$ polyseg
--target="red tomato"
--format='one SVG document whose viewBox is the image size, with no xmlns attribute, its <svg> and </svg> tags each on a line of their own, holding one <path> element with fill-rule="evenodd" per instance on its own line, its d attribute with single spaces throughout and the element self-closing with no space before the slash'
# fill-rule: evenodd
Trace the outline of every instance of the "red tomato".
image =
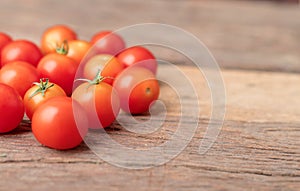
<svg viewBox="0 0 300 191">
<path fill-rule="evenodd" d="M 0 32 L 0 54 L 3 47 L 7 44 L 12 41 L 12 38 L 8 35 L 4 33 Z M 0 55 L 0 62 L 1 60 L 1 54 Z"/>
<path fill-rule="evenodd" d="M 73 101 L 72 105 L 72 99 L 68 97 L 55 97 L 50 99 L 38 107 L 33 116 L 32 121 L 32 131 L 36 139 L 42 144 L 48 147 L 61 150 L 71 149 L 79 145 L 82 141 L 87 132 L 88 122 L 86 114 L 79 104 Z M 76 112 L 72 112 L 76 110 Z"/>
<path fill-rule="evenodd" d="M 108 54 L 115 55 L 117 54 L 124 49 L 125 49 L 125 44 L 124 40 L 120 36 L 115 33 L 114 33 L 111 31 L 101 31 L 93 36 L 91 40 L 91 44 L 94 45 L 95 45 L 94 48 L 97 53 L 102 54 Z"/>
<path fill-rule="evenodd" d="M 160 89 L 159 84 L 154 75 L 151 71 L 145 68 L 136 66 L 134 67 L 130 67 L 126 69 L 118 75 L 114 82 L 113 86 L 114 86 L 117 92 L 120 97 L 121 108 L 126 112 L 134 114 L 140 114 L 148 111 L 151 103 L 158 99 Z"/>
<path fill-rule="evenodd" d="M 0 99 L 0 133 L 3 133 L 8 132 L 16 128 L 22 120 L 24 115 L 24 106 L 21 98 L 17 91 L 11 87 L 5 84 L 0 83 L 0 90 L 1 94 Z"/>
<path fill-rule="evenodd" d="M 86 82 L 77 87 L 73 93 L 72 98 L 82 105 L 87 112 L 89 119 L 90 124 L 89 128 L 104 128 L 110 126 L 115 119 L 118 114 L 120 110 L 120 105 L 119 98 L 116 92 L 111 85 L 104 82 Z"/>
<path fill-rule="evenodd" d="M 90 60 L 89 59 L 84 67 L 83 76 L 88 79 L 93 79 L 96 75 L 98 71 L 101 71 L 101 76 L 106 77 L 111 77 L 103 80 L 105 81 L 103 82 L 109 83 L 111 86 L 113 82 L 113 80 L 124 68 L 124 67 L 114 56 L 106 54 L 102 54 L 92 57 Z"/>
<path fill-rule="evenodd" d="M 32 120 L 32 116 L 35 110 L 43 103 L 51 98 L 59 96 L 66 96 L 66 94 L 63 89 L 59 86 L 53 83 L 50 83 L 48 79 L 40 79 L 40 83 L 33 83 L 36 84 L 29 89 L 28 89 L 24 96 L 23 100 L 25 107 L 26 114 L 30 120 L 31 118 Z"/>
<path fill-rule="evenodd" d="M 64 55 L 62 55 L 55 53 L 50 53 L 52 54 L 48 54 L 41 59 L 37 67 L 37 69 L 40 73 L 43 78 L 47 78 L 52 82 L 59 85 L 61 87 L 62 87 L 68 96 L 72 94 L 73 81 L 74 81 L 75 76 L 77 68 L 77 62 L 72 59 Z"/>
<path fill-rule="evenodd" d="M 16 61 L 7 64 L 1 68 L 0 73 L 0 83 L 4 83 L 16 89 L 22 98 L 27 90 L 32 86 L 33 82 L 35 82 L 39 80 L 39 74 L 35 67 L 30 64 L 26 62 L 20 61 Z"/>
<path fill-rule="evenodd" d="M 0 51 L 1 49 L 1 48 L 5 46 L 7 44 L 12 41 L 12 38 L 8 35 L 4 33 L 0 32 Z"/>
<path fill-rule="evenodd" d="M 55 25 L 45 30 L 41 38 L 41 48 L 44 54 L 52 53 L 56 52 L 56 48 L 60 47 L 64 41 L 68 41 L 77 39 L 77 34 L 70 28 L 64 25 Z"/>
<path fill-rule="evenodd" d="M 155 58 L 151 52 L 147 49 L 143 47 L 139 46 L 135 46 L 126 49 L 120 53 L 119 53 L 117 57 L 119 61 L 120 62 L 126 67 L 137 64 L 150 70 L 155 74 L 156 74 L 157 68 L 157 63 Z"/>
<path fill-rule="evenodd" d="M 71 58 L 75 60 L 78 64 L 79 65 L 84 57 L 87 53 L 91 47 L 91 44 L 88 42 L 81 40 L 71 40 L 73 41 L 68 41 L 68 53 L 66 55 Z"/>
<path fill-rule="evenodd" d="M 17 40 L 9 43 L 5 46 L 3 48 L 1 52 L 1 64 L 2 66 L 8 63 L 8 62 L 17 61 L 22 61 L 27 62 L 35 66 L 37 65 L 39 61 L 42 57 L 43 56 L 39 48 L 32 42 L 25 40 Z"/>
</svg>

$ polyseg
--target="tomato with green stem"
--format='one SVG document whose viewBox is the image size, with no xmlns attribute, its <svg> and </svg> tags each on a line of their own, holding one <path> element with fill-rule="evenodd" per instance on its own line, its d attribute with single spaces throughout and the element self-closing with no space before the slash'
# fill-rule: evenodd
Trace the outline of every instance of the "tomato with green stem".
<svg viewBox="0 0 300 191">
<path fill-rule="evenodd" d="M 148 111 L 150 106 L 158 99 L 160 90 L 159 84 L 153 73 L 149 70 L 145 68 L 137 66 L 131 66 L 120 73 L 116 78 L 113 85 L 120 97 L 121 108 L 126 112 L 133 114 L 141 114 Z"/>
<path fill-rule="evenodd" d="M 116 118 L 120 110 L 120 104 L 119 97 L 117 93 L 112 86 L 102 81 L 107 77 L 101 76 L 99 70 L 94 80 L 83 80 L 87 82 L 85 82 L 78 86 L 74 91 L 72 95 L 72 98 L 82 105 L 87 112 L 90 124 L 89 123 L 89 127 L 95 129 L 100 128 L 104 128 L 110 126 Z M 81 80 L 83 79 L 79 79 L 77 80 Z"/>
<path fill-rule="evenodd" d="M 1 52 L 1 65 L 3 66 L 8 63 L 10 62 L 17 61 L 22 61 L 27 62 L 33 65 L 34 66 L 36 66 L 43 55 L 41 51 L 37 46 L 37 45 L 30 41 L 26 40 L 17 40 L 9 43 L 4 46 Z"/>
<path fill-rule="evenodd" d="M 16 90 L 6 84 L 0 83 L 0 90 L 1 94 L 0 99 L 0 114 L 1 112 L 0 119 L 0 133 L 5 133 L 11 131 L 17 127 L 22 120 L 24 115 L 24 106 L 22 100 L 22 99 Z"/>
<path fill-rule="evenodd" d="M 114 78 L 124 69 L 124 67 L 114 56 L 107 54 L 99 54 L 89 59 L 86 63 L 84 67 L 83 73 L 84 77 L 88 79 L 92 79 L 96 76 L 98 71 L 100 70 L 101 72 L 101 76 L 106 77 L 110 77 L 103 80 L 103 81 L 112 85 L 113 83 Z"/>
<path fill-rule="evenodd" d="M 2 67 L 0 71 L 0 82 L 8 85 L 14 88 L 15 88 L 22 98 L 26 92 L 32 85 L 35 82 L 39 80 L 40 76 L 36 68 L 30 64 L 26 62 L 20 61 L 16 61 L 7 64 Z"/>
<path fill-rule="evenodd" d="M 58 96 L 50 99 L 38 107 L 34 113 L 32 119 L 32 131 L 35 137 L 41 144 L 54 149 L 62 150 L 71 149 L 77 147 L 82 141 L 87 132 L 88 128 L 88 121 L 87 116 L 83 108 L 75 101 L 68 97 L 62 96 Z"/>
<path fill-rule="evenodd" d="M 62 88 L 56 84 L 49 82 L 49 79 L 45 79 L 41 78 L 39 83 L 35 81 L 34 86 L 33 86 L 29 89 L 27 91 L 24 96 L 23 100 L 25 108 L 26 115 L 27 115 L 29 119 L 32 119 L 33 114 L 38 107 L 46 101 L 50 99 L 51 98 L 59 96 L 66 96 L 66 94 Z"/>
<path fill-rule="evenodd" d="M 44 32 L 41 38 L 41 48 L 43 53 L 45 54 L 52 53 L 56 52 L 56 48 L 61 46 L 64 41 L 76 40 L 77 39 L 77 35 L 74 30 L 69 27 L 65 25 L 56 25 L 51 27 L 50 27 L 44 31 Z"/>
</svg>

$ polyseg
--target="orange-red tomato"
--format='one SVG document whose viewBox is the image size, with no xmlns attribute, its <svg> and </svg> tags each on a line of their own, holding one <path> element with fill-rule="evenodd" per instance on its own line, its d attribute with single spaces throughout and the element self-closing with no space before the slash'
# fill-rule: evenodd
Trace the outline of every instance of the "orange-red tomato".
<svg viewBox="0 0 300 191">
<path fill-rule="evenodd" d="M 63 97 L 58 96 L 50 99 L 38 107 L 36 111 L 34 112 L 32 120 L 32 131 L 36 139 L 42 144 L 48 147 L 61 150 L 71 149 L 79 145 L 82 141 L 87 132 L 88 128 L 88 120 L 85 112 L 83 108 L 75 101 L 68 97 L 62 96 Z"/>
<path fill-rule="evenodd" d="M 114 56 L 106 54 L 101 54 L 95 56 L 88 60 L 85 66 L 84 67 L 83 74 L 85 78 L 92 80 L 96 75 L 99 70 L 102 77 L 110 77 L 106 79 L 103 81 L 112 85 L 114 79 L 124 68 L 124 67 Z"/>
<path fill-rule="evenodd" d="M 121 108 L 126 112 L 134 114 L 140 114 L 148 111 L 150 106 L 154 101 L 158 99 L 159 94 L 160 90 L 159 84 L 154 75 L 151 71 L 145 68 L 136 66 L 133 66 L 126 69 L 119 74 L 116 78 L 113 85 L 117 92 L 120 98 Z"/>
<path fill-rule="evenodd" d="M 52 82 L 59 85 L 66 93 L 69 97 L 72 93 L 73 83 L 77 69 L 77 65 L 76 61 L 64 55 L 59 54 L 55 53 L 50 53 L 52 54 L 48 54 L 41 59 L 37 67 L 37 69 L 40 74 L 42 78 L 47 78 Z"/>
<path fill-rule="evenodd" d="M 87 112 L 89 120 L 89 128 L 104 128 L 110 126 L 116 118 L 119 112 L 120 108 L 120 103 L 119 98 L 116 92 L 111 85 L 104 82 L 100 82 L 95 84 L 91 84 L 87 82 L 77 87 L 72 94 L 72 98 L 82 105 Z"/>
<path fill-rule="evenodd" d="M 22 61 L 27 62 L 35 66 L 37 65 L 39 61 L 42 57 L 43 56 L 40 49 L 32 42 L 27 40 L 17 40 L 11 42 L 4 46 L 1 52 L 1 62 L 2 66 L 10 62 L 17 61 Z"/>
<path fill-rule="evenodd" d="M 150 70 L 155 74 L 156 74 L 157 68 L 157 62 L 153 54 L 147 49 L 143 47 L 139 46 L 135 46 L 126 49 L 119 54 L 118 55 L 117 57 L 119 61 L 120 62 L 126 67 L 133 66 L 131 65 L 136 65 L 144 67 Z"/>
<path fill-rule="evenodd" d="M 23 97 L 27 90 L 31 87 L 34 82 L 38 81 L 40 77 L 38 72 L 36 68 L 30 64 L 26 62 L 20 61 L 14 61 L 16 62 L 11 62 L 3 66 L 0 71 L 0 82 L 8 85 L 12 87 L 17 90 L 21 97 L 23 98 Z"/>
<path fill-rule="evenodd" d="M 67 42 L 68 44 L 68 53 L 66 55 L 71 58 L 75 60 L 78 64 L 79 65 L 91 47 L 91 44 L 89 42 L 81 40 L 72 40 Z"/>
<path fill-rule="evenodd" d="M 60 47 L 64 41 L 76 40 L 77 39 L 77 35 L 74 31 L 74 30 L 64 25 L 55 25 L 45 30 L 41 38 L 41 48 L 43 53 L 46 54 L 56 52 L 56 48 Z"/>
<path fill-rule="evenodd" d="M 25 108 L 26 115 L 27 115 L 29 119 L 32 119 L 33 114 L 38 107 L 39 106 L 43 103 L 51 98 L 58 96 L 66 96 L 66 94 L 62 88 L 56 84 L 52 83 L 49 82 L 48 79 L 41 79 L 39 83 L 34 83 L 36 84 L 29 89 L 28 89 L 24 96 L 23 100 Z"/>
<path fill-rule="evenodd" d="M 0 62 L 1 60 L 1 51 L 3 47 L 7 44 L 12 41 L 12 38 L 8 35 L 4 33 L 0 32 Z"/>
<path fill-rule="evenodd" d="M 0 51 L 1 49 L 1 48 L 5 46 L 6 44 L 12 41 L 12 39 L 9 35 L 2 32 L 0 32 Z"/>
<path fill-rule="evenodd" d="M 111 32 L 113 31 L 102 31 L 97 33 L 92 37 L 91 42 L 91 44 L 94 45 L 94 49 L 96 53 L 101 54 L 108 54 L 115 55 L 122 51 L 124 48 L 125 50 L 125 43 L 121 36 L 117 35 L 118 34 Z"/>
<path fill-rule="evenodd" d="M 24 106 L 21 98 L 17 91 L 11 87 L 5 84 L 0 83 L 0 90 L 1 94 L 0 99 L 0 114 L 1 112 L 0 119 L 0 133 L 5 133 L 10 131 L 16 128 L 22 120 L 24 115 Z"/>
</svg>

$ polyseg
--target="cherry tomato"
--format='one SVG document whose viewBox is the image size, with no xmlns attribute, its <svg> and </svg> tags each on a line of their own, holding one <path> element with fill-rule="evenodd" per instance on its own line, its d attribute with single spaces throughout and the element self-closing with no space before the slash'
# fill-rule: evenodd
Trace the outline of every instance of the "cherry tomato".
<svg viewBox="0 0 300 191">
<path fill-rule="evenodd" d="M 91 40 L 91 44 L 95 45 L 95 51 L 100 54 L 108 54 L 115 55 L 117 54 L 124 49 L 125 49 L 125 44 L 124 40 L 120 36 L 115 33 L 114 33 L 111 31 L 101 31 L 93 36 Z"/>
<path fill-rule="evenodd" d="M 91 82 L 87 82 L 80 85 L 75 89 L 72 95 L 72 98 L 82 105 L 87 112 L 90 124 L 89 128 L 104 128 L 110 126 L 115 119 L 118 114 L 120 110 L 120 103 L 119 98 L 116 92 L 111 85 L 104 82 L 99 81 L 95 80 L 97 81 Z"/>
<path fill-rule="evenodd" d="M 104 77 L 108 77 L 110 78 L 104 79 L 104 82 L 109 83 L 111 86 L 113 82 L 113 80 L 124 68 L 124 67 L 114 56 L 106 54 L 99 54 L 101 55 L 97 55 L 88 60 L 84 68 L 83 74 L 85 78 L 89 79 L 93 79 L 96 75 L 98 71 L 101 71 L 100 75 Z"/>
<path fill-rule="evenodd" d="M 0 32 L 0 54 L 3 47 L 7 44 L 12 41 L 12 38 L 8 35 L 4 33 Z M 1 60 L 1 54 L 0 55 L 0 62 Z"/>
<path fill-rule="evenodd" d="M 60 86 L 66 93 L 69 97 L 72 93 L 73 82 L 74 80 L 77 68 L 77 62 L 72 59 L 64 55 L 59 54 L 55 53 L 50 53 L 52 54 L 48 54 L 41 59 L 37 67 L 37 69 L 40 73 L 42 78 L 47 78 L 52 82 Z"/>
<path fill-rule="evenodd" d="M 32 131 L 36 139 L 42 144 L 48 147 L 61 150 L 71 149 L 79 145 L 82 141 L 87 132 L 88 126 L 88 122 L 87 117 L 85 112 L 78 103 L 74 102 L 71 98 L 62 96 L 64 97 L 55 97 L 50 99 L 41 105 L 37 108 L 33 115 L 32 122 Z"/>
<path fill-rule="evenodd" d="M 1 94 L 0 99 L 0 133 L 5 133 L 11 131 L 17 127 L 22 120 L 24 115 L 24 106 L 21 98 L 17 91 L 11 87 L 5 84 L 0 83 L 0 90 Z"/>
<path fill-rule="evenodd" d="M 12 38 L 8 35 L 2 32 L 0 32 L 0 51 L 2 47 L 3 47 L 8 43 L 12 41 Z"/>
<path fill-rule="evenodd" d="M 56 52 L 56 48 L 60 46 L 64 41 L 68 41 L 77 39 L 77 35 L 74 31 L 74 30 L 64 25 L 55 25 L 45 30 L 41 38 L 41 48 L 43 53 L 45 54 L 52 53 Z"/>
<path fill-rule="evenodd" d="M 4 83 L 12 87 L 17 90 L 17 91 L 22 98 L 28 89 L 32 86 L 33 82 L 35 82 L 39 80 L 39 74 L 36 68 L 30 64 L 26 62 L 20 61 L 16 61 L 7 64 L 2 67 L 0 71 L 0 83 Z"/>
<path fill-rule="evenodd" d="M 1 52 L 1 64 L 2 66 L 8 63 L 8 62 L 17 61 L 22 61 L 27 62 L 35 66 L 37 65 L 39 61 L 42 57 L 43 56 L 39 48 L 32 42 L 25 40 L 17 40 L 9 43 L 5 46 L 3 48 Z"/>
<path fill-rule="evenodd" d="M 88 42 L 81 40 L 71 40 L 73 41 L 68 41 L 68 53 L 66 55 L 71 58 L 75 60 L 78 64 L 79 65 L 84 57 L 87 53 L 91 47 L 91 44 Z"/>
<path fill-rule="evenodd" d="M 145 68 L 141 67 L 134 66 L 126 69 L 119 74 L 116 78 L 113 85 L 117 92 L 120 97 L 121 108 L 126 112 L 134 114 L 140 114 L 148 111 L 151 103 L 158 99 L 160 89 L 159 84 L 154 75 L 151 71 Z"/>
<path fill-rule="evenodd" d="M 40 79 L 40 83 L 33 83 L 36 84 L 29 89 L 28 89 L 24 96 L 23 100 L 25 108 L 26 114 L 30 120 L 31 118 L 32 120 L 32 116 L 35 110 L 43 103 L 51 98 L 58 96 L 66 96 L 66 94 L 63 89 L 59 86 L 53 83 L 50 83 L 48 79 Z"/>
<path fill-rule="evenodd" d="M 150 70 L 155 74 L 156 74 L 157 68 L 157 63 L 155 58 L 151 52 L 147 49 L 143 47 L 139 46 L 135 46 L 126 49 L 119 54 L 118 55 L 117 57 L 119 61 L 120 62 L 126 67 L 137 64 Z"/>
</svg>

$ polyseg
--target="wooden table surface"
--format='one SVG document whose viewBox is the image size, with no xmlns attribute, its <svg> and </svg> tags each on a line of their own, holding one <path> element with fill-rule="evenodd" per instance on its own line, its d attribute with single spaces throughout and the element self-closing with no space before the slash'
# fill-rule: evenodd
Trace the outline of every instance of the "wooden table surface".
<svg viewBox="0 0 300 191">
<path fill-rule="evenodd" d="M 203 155 L 198 153 L 199 144 L 203 137 L 210 118 L 211 106 L 210 91 L 205 80 L 196 67 L 185 62 L 183 58 L 160 55 L 179 65 L 180 70 L 193 80 L 198 93 L 201 111 L 197 131 L 187 148 L 178 156 L 166 164 L 148 169 L 135 170 L 116 167 L 100 159 L 83 143 L 78 148 L 67 151 L 55 151 L 42 146 L 33 138 L 28 121 L 24 121 L 21 126 L 11 133 L 0 136 L 0 190 L 171 190 L 299 190 L 300 184 L 300 74 L 300 12 L 298 6 L 258 1 L 169 1 L 165 0 L 144 2 L 140 1 L 70 1 L 34 0 L 20 1 L 0 1 L 0 31 L 10 33 L 15 39 L 26 38 L 38 43 L 42 31 L 48 26 L 61 23 L 69 25 L 74 28 L 82 39 L 89 39 L 94 32 L 105 29 L 116 29 L 137 23 L 156 22 L 174 25 L 192 33 L 206 44 L 220 65 L 226 91 L 226 114 L 224 123 L 220 133 L 211 149 Z M 173 133 L 179 114 L 175 98 L 163 85 L 161 98 L 171 110 L 169 118 L 162 129 L 156 133 L 148 135 L 131 134 L 116 123 L 107 131 L 111 137 L 121 143 L 129 146 L 154 145 L 167 141 L 168 137 L 165 133 Z M 171 79 L 177 77 L 169 75 Z"/>
</svg>

